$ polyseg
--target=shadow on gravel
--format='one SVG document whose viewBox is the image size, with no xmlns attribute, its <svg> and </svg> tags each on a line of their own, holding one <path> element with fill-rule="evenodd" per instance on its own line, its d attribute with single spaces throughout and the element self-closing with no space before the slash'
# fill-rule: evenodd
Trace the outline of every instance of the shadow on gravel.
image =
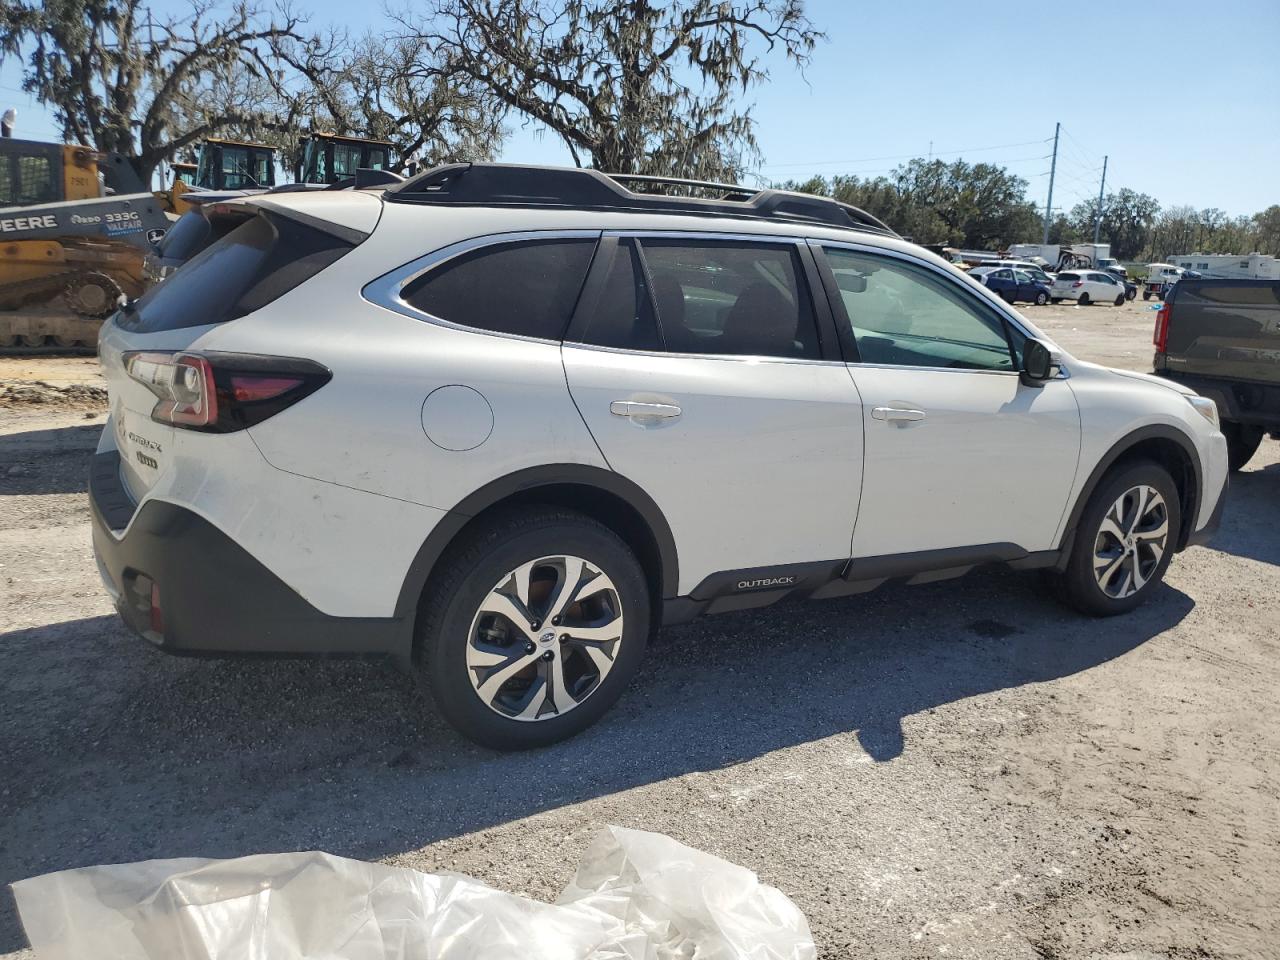
<svg viewBox="0 0 1280 960">
<path fill-rule="evenodd" d="M 1211 549 L 1280 566 L 1280 538 L 1276 532 L 1280 527 L 1280 463 L 1272 463 L 1260 469 L 1246 469 L 1231 476 L 1222 526 L 1209 545 Z"/>
<path fill-rule="evenodd" d="M 94 423 L 0 435 L 0 495 L 35 495 L 61 493 L 77 493 L 86 491 L 90 459 L 97 446 L 103 427 L 100 421 Z"/>
<path fill-rule="evenodd" d="M 724 767 L 791 746 L 833 736 L 848 738 L 849 753 L 888 762 L 913 746 L 903 738 L 902 718 L 975 695 L 1064 677 L 1121 656 L 1180 622 L 1194 606 L 1190 598 L 1166 585 L 1143 609 L 1112 620 L 1083 620 L 1041 596 L 1034 576 L 982 572 L 952 583 L 887 590 L 861 597 L 710 618 L 663 632 L 628 694 L 594 729 L 551 749 L 504 755 L 472 746 L 438 722 L 407 676 L 374 662 L 184 660 L 156 653 L 106 616 L 0 634 L 0 884 L 68 866 L 179 856 L 215 856 L 314 848 L 360 858 L 379 858 L 551 809 L 697 771 Z M 0 953 L 24 944 L 9 897 L 0 906 Z"/>
</svg>

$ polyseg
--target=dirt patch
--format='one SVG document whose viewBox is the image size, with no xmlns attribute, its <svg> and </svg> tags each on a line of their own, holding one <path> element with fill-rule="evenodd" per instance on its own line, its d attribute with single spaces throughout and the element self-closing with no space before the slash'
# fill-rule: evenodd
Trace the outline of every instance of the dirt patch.
<svg viewBox="0 0 1280 960">
<path fill-rule="evenodd" d="M 0 382 L 0 408 L 22 407 L 36 405 L 57 408 L 71 408 L 97 411 L 106 409 L 108 400 L 107 389 L 103 386 L 84 384 L 52 384 L 42 381 L 28 382 Z"/>
<path fill-rule="evenodd" d="M 30 356 L 0 356 L 0 409 L 36 407 L 52 409 L 76 409 L 90 411 L 104 411 L 107 405 L 107 391 L 95 357 L 50 355 Z"/>
</svg>

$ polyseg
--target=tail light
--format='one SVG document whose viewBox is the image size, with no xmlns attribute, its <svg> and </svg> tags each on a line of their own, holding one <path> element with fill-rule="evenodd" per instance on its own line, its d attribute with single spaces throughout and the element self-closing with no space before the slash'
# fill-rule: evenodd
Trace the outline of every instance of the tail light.
<svg viewBox="0 0 1280 960">
<path fill-rule="evenodd" d="M 1156 315 L 1153 343 L 1158 353 L 1166 353 L 1171 306 L 1166 300 L 1161 306 Z"/>
<path fill-rule="evenodd" d="M 213 352 L 134 352 L 123 355 L 125 368 L 131 378 L 147 387 L 158 399 L 150 415 L 156 422 L 206 432 L 231 432 L 253 426 L 296 403 L 328 382 L 333 376 L 328 369 L 307 359 Z"/>
<path fill-rule="evenodd" d="M 1078 288 L 1084 285 L 1082 280 L 1076 280 L 1072 285 L 1073 288 Z"/>
</svg>

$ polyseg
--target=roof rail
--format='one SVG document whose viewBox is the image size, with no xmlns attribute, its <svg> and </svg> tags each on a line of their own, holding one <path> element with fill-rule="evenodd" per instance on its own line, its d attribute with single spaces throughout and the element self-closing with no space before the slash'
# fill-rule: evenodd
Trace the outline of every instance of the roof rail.
<svg viewBox="0 0 1280 960">
<path fill-rule="evenodd" d="M 589 169 L 490 163 L 456 163 L 439 166 L 390 187 L 383 195 L 388 201 L 439 205 L 544 207 L 712 215 L 811 223 L 898 237 L 892 229 L 867 212 L 834 199 L 793 192 L 639 174 L 608 174 Z M 715 198 L 632 191 L 625 182 L 653 186 L 677 186 L 721 194 Z"/>
</svg>

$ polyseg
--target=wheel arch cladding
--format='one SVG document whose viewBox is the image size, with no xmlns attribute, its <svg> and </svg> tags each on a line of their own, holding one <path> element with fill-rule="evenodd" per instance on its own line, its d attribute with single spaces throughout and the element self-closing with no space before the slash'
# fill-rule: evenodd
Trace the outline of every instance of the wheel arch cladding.
<svg viewBox="0 0 1280 960">
<path fill-rule="evenodd" d="M 1185 433 L 1171 426 L 1157 424 L 1141 428 L 1125 436 L 1111 447 L 1098 462 L 1086 481 L 1072 509 L 1060 543 L 1061 558 L 1058 567 L 1064 567 L 1071 554 L 1073 540 L 1080 518 L 1098 486 L 1113 469 L 1135 462 L 1147 460 L 1160 464 L 1168 470 L 1178 490 L 1181 513 L 1181 523 L 1175 543 L 1175 551 L 1184 549 L 1195 526 L 1202 488 L 1201 466 L 1195 446 Z"/>
<path fill-rule="evenodd" d="M 445 515 L 427 537 L 410 566 L 400 592 L 395 615 L 412 618 L 439 560 L 448 548 L 477 523 L 492 516 L 497 511 L 520 505 L 542 505 L 563 507 L 588 515 L 616 533 L 635 553 L 648 578 L 655 609 L 660 609 L 662 600 L 678 593 L 678 559 L 672 531 L 658 506 L 637 484 L 611 471 L 583 464 L 561 464 L 528 468 L 494 480 L 467 496 Z"/>
</svg>

